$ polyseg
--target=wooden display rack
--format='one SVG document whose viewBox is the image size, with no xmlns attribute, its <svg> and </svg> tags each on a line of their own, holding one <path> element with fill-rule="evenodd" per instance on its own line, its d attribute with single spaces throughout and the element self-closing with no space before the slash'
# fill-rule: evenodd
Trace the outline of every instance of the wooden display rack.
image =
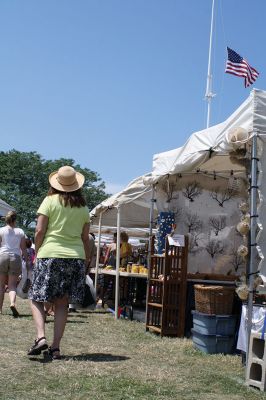
<svg viewBox="0 0 266 400">
<path fill-rule="evenodd" d="M 147 300 L 146 331 L 153 331 L 158 333 L 162 336 L 172 336 L 183 337 L 185 328 L 186 291 L 187 287 L 187 266 L 188 244 L 188 237 L 185 237 L 185 247 L 170 246 L 166 238 L 165 255 L 161 255 L 151 254 L 151 264 L 148 277 Z"/>
</svg>

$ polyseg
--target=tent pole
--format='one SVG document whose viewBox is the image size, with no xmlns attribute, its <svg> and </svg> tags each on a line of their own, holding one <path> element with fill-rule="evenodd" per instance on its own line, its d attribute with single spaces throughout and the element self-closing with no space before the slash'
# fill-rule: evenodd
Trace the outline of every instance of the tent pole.
<svg viewBox="0 0 266 400">
<path fill-rule="evenodd" d="M 252 326 L 253 299 L 254 281 L 255 264 L 256 250 L 256 245 L 257 212 L 257 148 L 257 134 L 255 133 L 252 139 L 252 147 L 251 170 L 250 209 L 250 216 L 251 214 L 250 223 L 250 253 L 248 273 L 248 282 L 249 294 L 248 298 L 247 321 L 247 330 L 246 363 L 247 367 L 248 363 L 249 344 Z"/>
<path fill-rule="evenodd" d="M 153 224 L 154 206 L 156 200 L 154 197 L 155 191 L 155 187 L 153 184 L 152 188 L 151 201 L 150 209 L 149 226 L 149 235 L 148 252 L 147 263 L 148 269 L 150 268 L 151 258 L 152 237 L 153 233 Z"/>
<path fill-rule="evenodd" d="M 153 223 L 154 207 L 156 200 L 154 197 L 155 191 L 155 185 L 153 185 L 152 188 L 151 200 L 150 207 L 149 229 L 149 236 L 148 249 L 147 262 L 148 272 L 148 276 L 150 276 L 151 255 L 152 245 Z M 146 311 L 145 315 L 146 327 L 148 323 L 148 295 L 149 287 L 148 282 L 147 280 L 146 299 Z"/>
<path fill-rule="evenodd" d="M 149 240 L 148 257 L 147 261 L 148 273 L 148 278 L 150 275 L 151 258 L 152 242 L 152 234 L 153 220 L 154 208 L 154 204 L 156 201 L 155 197 L 154 199 L 155 185 L 153 185 L 152 188 L 151 197 L 150 216 L 150 223 Z M 146 300 L 146 311 L 145 315 L 146 327 L 148 324 L 148 302 L 149 288 L 149 284 L 147 280 Z"/>
<path fill-rule="evenodd" d="M 102 220 L 102 212 L 101 212 L 99 217 L 98 234 L 97 255 L 96 258 L 95 277 L 95 279 L 94 284 L 96 292 L 97 292 L 98 273 L 99 266 L 100 254 L 100 248 L 101 238 Z"/>
<path fill-rule="evenodd" d="M 117 236 L 116 255 L 116 276 L 115 295 L 115 319 L 118 319 L 119 297 L 119 277 L 120 257 L 120 236 L 121 218 L 120 211 L 121 213 L 120 206 L 118 206 L 117 209 Z"/>
</svg>

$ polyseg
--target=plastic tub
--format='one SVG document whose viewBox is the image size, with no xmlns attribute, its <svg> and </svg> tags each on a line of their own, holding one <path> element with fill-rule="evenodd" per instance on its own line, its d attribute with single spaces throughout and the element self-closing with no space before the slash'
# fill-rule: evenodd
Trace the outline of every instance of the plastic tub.
<svg viewBox="0 0 266 400">
<path fill-rule="evenodd" d="M 233 350 L 234 340 L 234 336 L 211 335 L 207 335 L 201 334 L 196 331 L 192 328 L 193 342 L 194 346 L 198 349 L 206 353 L 211 354 L 223 353 L 224 354 L 231 354 Z"/>
<path fill-rule="evenodd" d="M 198 312 L 199 311 L 192 311 L 193 319 L 193 328 L 196 332 L 207 335 L 234 335 L 236 327 L 237 316 L 233 315 L 211 315 Z"/>
</svg>

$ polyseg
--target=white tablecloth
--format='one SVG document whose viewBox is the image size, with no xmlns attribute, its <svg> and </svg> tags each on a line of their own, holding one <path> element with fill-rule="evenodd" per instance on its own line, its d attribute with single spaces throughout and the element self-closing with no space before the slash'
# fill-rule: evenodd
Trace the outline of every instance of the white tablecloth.
<svg viewBox="0 0 266 400">
<path fill-rule="evenodd" d="M 247 330 L 247 307 L 246 305 L 242 305 L 242 309 L 241 320 L 239 329 L 237 345 L 237 349 L 246 352 Z M 266 309 L 265 307 L 257 306 L 253 306 L 252 321 L 252 331 L 257 332 L 257 333 L 262 332 L 265 317 L 266 313 Z"/>
</svg>

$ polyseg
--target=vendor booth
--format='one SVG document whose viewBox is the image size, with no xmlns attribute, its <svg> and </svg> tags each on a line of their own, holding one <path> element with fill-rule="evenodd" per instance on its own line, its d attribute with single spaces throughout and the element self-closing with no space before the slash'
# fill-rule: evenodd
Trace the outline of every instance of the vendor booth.
<svg viewBox="0 0 266 400">
<path fill-rule="evenodd" d="M 120 192 L 112 196 L 93 209 L 90 214 L 91 220 L 93 225 L 98 224 L 98 235 L 97 256 L 95 274 L 95 284 L 97 283 L 100 264 L 100 239 L 102 234 L 103 226 L 107 227 L 112 227 L 116 226 L 117 236 L 117 244 L 116 267 L 115 271 L 99 271 L 102 273 L 115 276 L 115 317 L 118 318 L 119 309 L 119 277 L 129 272 L 119 270 L 120 266 L 120 231 L 125 230 L 129 233 L 135 232 L 139 234 L 141 229 L 143 234 L 143 228 L 148 228 L 148 238 L 151 238 L 153 233 L 152 228 L 157 216 L 156 206 L 151 208 L 150 204 L 153 197 L 153 188 L 144 184 L 144 179 L 150 177 L 150 173 L 145 175 L 137 178 L 130 182 L 126 188 Z M 136 279 L 147 279 L 147 274 L 139 274 L 139 270 Z M 131 273 L 128 277 L 134 277 Z M 147 229 L 144 234 L 147 235 Z"/>
<path fill-rule="evenodd" d="M 255 337 L 250 340 L 253 308 L 253 303 L 265 290 L 266 275 L 265 254 L 266 240 L 264 227 L 266 222 L 265 209 L 265 176 L 266 158 L 264 148 L 266 129 L 266 91 L 253 90 L 247 100 L 226 120 L 220 124 L 193 134 L 183 147 L 154 156 L 152 176 L 146 184 L 156 185 L 158 214 L 167 212 L 173 219 L 177 232 L 189 235 L 188 271 L 196 276 L 205 273 L 222 275 L 226 277 L 243 275 L 237 291 L 241 299 L 247 301 L 247 311 L 246 348 L 250 353 L 247 370 L 247 379 L 255 386 L 262 387 L 262 382 L 257 383 L 253 376 L 262 376 L 261 367 L 263 363 L 261 357 L 252 360 L 252 352 L 257 345 Z M 195 336 L 199 336 L 197 331 Z"/>
<path fill-rule="evenodd" d="M 247 353 L 249 348 L 251 331 L 254 291 L 259 295 L 264 294 L 266 278 L 266 268 L 264 255 L 266 251 L 266 240 L 264 227 L 266 223 L 265 203 L 266 187 L 265 181 L 266 158 L 264 148 L 266 129 L 266 92 L 254 89 L 243 104 L 228 118 L 222 123 L 192 134 L 183 147 L 155 155 L 153 159 L 153 172 L 137 179 L 130 188 L 127 197 L 127 187 L 120 198 L 125 197 L 126 201 L 120 203 L 119 196 L 108 200 L 93 211 L 99 221 L 107 210 L 117 216 L 117 227 L 121 226 L 120 206 L 124 208 L 125 222 L 135 226 L 134 218 L 143 226 L 149 221 L 151 229 L 154 218 L 154 205 L 156 204 L 158 215 L 158 231 L 155 243 L 155 252 L 158 259 L 165 255 L 165 238 L 169 235 L 180 235 L 188 238 L 187 271 L 187 280 L 205 283 L 211 277 L 212 283 L 219 283 L 223 286 L 233 286 L 236 279 L 240 279 L 237 290 L 240 298 L 246 302 L 247 327 L 246 331 Z M 150 214 L 145 206 L 141 212 L 132 212 L 132 201 L 136 201 L 136 205 L 143 204 L 143 200 L 147 207 L 150 206 Z M 202 300 L 207 291 L 199 288 L 198 299 Z M 230 290 L 224 290 L 229 298 L 233 299 Z M 215 296 L 221 299 L 224 293 Z M 140 190 L 136 190 L 136 185 L 140 184 Z M 120 273 L 118 265 L 115 273 Z M 248 364 L 248 371 L 253 367 Z M 196 330 L 196 338 L 200 336 Z M 200 319 L 197 314 L 195 321 Z"/>
</svg>

